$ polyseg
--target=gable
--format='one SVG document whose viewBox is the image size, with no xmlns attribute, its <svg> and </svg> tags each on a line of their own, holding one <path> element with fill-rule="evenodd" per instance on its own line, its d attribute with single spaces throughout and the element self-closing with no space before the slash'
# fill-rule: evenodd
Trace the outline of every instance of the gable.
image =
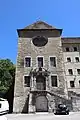
<svg viewBox="0 0 80 120">
<path fill-rule="evenodd" d="M 24 28 L 25 29 L 56 29 L 56 28 L 42 21 L 38 21 Z"/>
<path fill-rule="evenodd" d="M 38 32 L 38 35 L 40 31 L 45 31 L 46 34 L 48 34 L 46 32 L 48 32 L 50 33 L 53 34 L 52 36 L 57 36 L 58 37 L 58 36 L 61 36 L 62 33 L 62 29 L 58 29 L 42 21 L 38 21 L 22 29 L 17 29 L 17 31 L 19 36 L 24 36 L 24 37 L 27 37 L 25 35 L 31 35 L 31 34 L 36 34 L 36 32 Z M 35 35 L 32 35 L 35 36 Z M 37 31 L 35 32 L 35 31 Z M 32 33 L 31 32 L 32 32 Z M 28 34 L 27 34 L 28 33 Z"/>
</svg>

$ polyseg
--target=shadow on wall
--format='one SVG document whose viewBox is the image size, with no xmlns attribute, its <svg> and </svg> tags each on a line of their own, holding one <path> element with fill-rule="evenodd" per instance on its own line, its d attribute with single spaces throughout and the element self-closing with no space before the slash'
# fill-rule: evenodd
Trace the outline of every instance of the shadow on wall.
<svg viewBox="0 0 80 120">
<path fill-rule="evenodd" d="M 14 87 L 15 79 L 14 79 L 12 84 L 7 92 L 5 93 L 4 98 L 8 100 L 9 106 L 9 113 L 12 113 L 13 111 L 13 105 L 14 93 Z"/>
<path fill-rule="evenodd" d="M 22 113 L 28 113 L 28 108 L 29 98 L 29 94 L 28 96 L 25 103 L 24 107 L 22 111 Z"/>
</svg>

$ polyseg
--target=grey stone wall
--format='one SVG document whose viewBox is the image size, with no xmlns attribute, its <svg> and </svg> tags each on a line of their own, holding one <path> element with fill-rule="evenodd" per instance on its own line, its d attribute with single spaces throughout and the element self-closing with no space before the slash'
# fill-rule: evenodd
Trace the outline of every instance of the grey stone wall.
<svg viewBox="0 0 80 120">
<path fill-rule="evenodd" d="M 31 69 L 32 68 L 36 68 L 37 67 L 36 60 L 37 56 L 43 56 L 44 58 L 44 66 L 42 66 L 50 71 L 50 76 L 53 75 L 57 75 L 58 77 L 58 87 L 55 87 L 55 88 L 51 86 L 51 79 L 49 79 L 49 82 L 50 86 L 49 84 L 50 89 L 49 87 L 50 92 L 54 93 L 55 91 L 58 94 L 62 94 L 64 96 L 68 95 L 65 92 L 65 85 L 64 74 L 63 57 L 61 41 L 61 38 L 59 37 L 55 37 L 54 33 L 52 37 L 52 32 L 48 31 L 47 30 L 46 37 L 48 37 L 48 42 L 45 46 L 41 47 L 37 47 L 33 45 L 32 40 L 32 38 L 33 34 L 32 34 L 28 32 L 28 33 L 29 37 L 23 37 L 24 34 L 23 33 L 22 37 L 19 37 L 18 42 L 18 49 L 17 62 L 16 73 L 14 95 L 14 104 L 13 108 L 14 106 L 13 112 L 22 112 L 24 106 L 27 98 L 30 93 L 30 89 L 29 89 L 25 87 L 24 86 L 24 78 L 23 80 L 24 75 L 29 75 Z M 30 68 L 28 68 L 24 67 L 24 58 L 27 56 L 31 56 L 32 60 L 32 64 L 31 68 Z M 53 68 L 49 66 L 49 56 L 55 56 L 57 59 L 57 64 L 56 68 Z M 42 33 L 40 32 L 38 32 L 38 35 L 42 35 Z M 25 33 L 26 35 L 27 33 L 27 32 Z M 36 31 L 35 34 L 36 36 Z M 48 35 L 49 33 L 49 37 Z M 31 38 L 30 36 L 31 34 Z"/>
</svg>

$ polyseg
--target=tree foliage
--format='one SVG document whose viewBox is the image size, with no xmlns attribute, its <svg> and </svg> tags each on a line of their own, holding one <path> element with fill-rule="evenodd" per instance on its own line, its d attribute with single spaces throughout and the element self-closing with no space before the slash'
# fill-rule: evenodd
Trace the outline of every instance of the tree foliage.
<svg viewBox="0 0 80 120">
<path fill-rule="evenodd" d="M 7 92 L 7 91 L 12 84 L 15 78 L 15 67 L 13 63 L 12 63 L 10 59 L 0 59 L 0 92 Z"/>
</svg>

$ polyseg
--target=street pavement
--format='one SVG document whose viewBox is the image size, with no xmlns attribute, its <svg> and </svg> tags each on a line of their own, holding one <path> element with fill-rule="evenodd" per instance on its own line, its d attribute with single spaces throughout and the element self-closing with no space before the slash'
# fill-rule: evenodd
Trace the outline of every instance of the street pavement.
<svg viewBox="0 0 80 120">
<path fill-rule="evenodd" d="M 8 120 L 80 120 L 80 112 L 70 112 L 70 114 L 68 115 L 54 115 L 54 113 L 42 113 L 28 114 L 8 114 L 4 116 L 6 116 Z"/>
</svg>

